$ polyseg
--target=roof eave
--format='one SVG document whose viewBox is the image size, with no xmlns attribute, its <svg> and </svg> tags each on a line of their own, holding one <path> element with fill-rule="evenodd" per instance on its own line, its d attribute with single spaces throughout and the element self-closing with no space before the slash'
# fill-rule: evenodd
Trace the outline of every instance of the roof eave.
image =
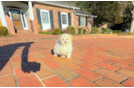
<svg viewBox="0 0 134 88">
<path fill-rule="evenodd" d="M 76 13 L 76 15 L 82 16 L 91 17 L 91 15 L 88 15 Z"/>
<path fill-rule="evenodd" d="M 57 4 L 48 2 L 42 1 L 34 1 L 37 2 L 47 4 L 53 5 L 56 6 L 61 6 L 62 7 L 75 9 L 81 9 L 77 7 L 75 7 L 71 6 L 73 7 L 69 6 L 68 6 Z"/>
<path fill-rule="evenodd" d="M 88 17 L 97 18 L 97 16 L 93 15 L 88 15 L 76 13 L 76 15 Z"/>
</svg>

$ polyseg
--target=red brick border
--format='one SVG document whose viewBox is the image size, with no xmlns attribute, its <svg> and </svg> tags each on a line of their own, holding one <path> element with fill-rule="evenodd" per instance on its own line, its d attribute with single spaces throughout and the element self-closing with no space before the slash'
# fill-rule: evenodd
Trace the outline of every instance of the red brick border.
<svg viewBox="0 0 134 88">
<path fill-rule="evenodd" d="M 34 37 L 30 38 L 20 38 L 22 37 L 18 38 L 11 37 L 7 38 L 0 38 L 0 43 L 13 43 L 26 42 L 42 41 L 49 40 L 56 40 L 60 37 L 56 36 L 52 36 L 54 37 L 36 37 L 32 38 Z M 73 39 L 85 39 L 98 38 L 134 38 L 134 36 L 132 35 L 73 35 Z"/>
</svg>

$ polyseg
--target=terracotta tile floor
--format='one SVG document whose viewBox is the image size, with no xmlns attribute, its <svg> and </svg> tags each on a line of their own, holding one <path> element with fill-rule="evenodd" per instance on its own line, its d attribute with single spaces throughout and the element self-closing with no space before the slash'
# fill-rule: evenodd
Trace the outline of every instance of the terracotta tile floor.
<svg viewBox="0 0 134 88">
<path fill-rule="evenodd" d="M 134 87 L 134 38 L 103 38 L 98 39 L 81 39 L 73 40 L 73 48 L 72 57 L 71 59 L 56 57 L 55 58 L 51 52 L 54 47 L 56 41 L 55 40 L 32 42 L 23 43 L 5 44 L 6 43 L 0 44 L 0 87 L 10 87 L 14 86 L 27 87 L 39 87 L 43 86 L 50 87 L 65 87 L 69 86 L 80 87 L 93 87 L 97 86 L 102 87 L 118 87 L 129 86 Z"/>
</svg>

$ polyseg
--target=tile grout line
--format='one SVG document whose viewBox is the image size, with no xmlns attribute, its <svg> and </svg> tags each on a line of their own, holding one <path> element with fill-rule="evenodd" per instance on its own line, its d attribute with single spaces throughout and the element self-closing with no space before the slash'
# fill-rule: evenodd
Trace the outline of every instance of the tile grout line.
<svg viewBox="0 0 134 88">
<path fill-rule="evenodd" d="M 14 70 L 12 59 L 11 57 L 10 59 L 11 65 L 13 72 L 15 80 L 15 82 L 17 86 L 18 88 L 19 86 L 18 80 L 16 74 Z M 9 54 L 9 50 L 8 48 L 8 52 Z M 15 46 L 15 48 L 16 48 L 16 47 Z M 18 52 L 18 51 L 17 50 L 17 52 Z"/>
<path fill-rule="evenodd" d="M 123 79 L 123 80 L 119 82 L 116 81 L 105 76 L 104 77 L 113 81 L 122 85 L 124 84 L 121 84 L 122 81 L 128 79 L 128 78 L 130 78 L 125 75 L 115 72 L 116 73 L 126 77 L 126 78 Z M 101 66 L 100 70 L 102 68 Z M 103 69 L 105 69 L 104 67 Z M 98 72 L 97 74 L 99 74 Z M 106 70 L 107 70 L 107 69 L 106 68 Z M 101 74 L 100 73 L 100 75 L 101 75 Z M 102 74 L 102 76 L 103 76 L 103 75 Z"/>
<path fill-rule="evenodd" d="M 69 80 L 74 79 L 74 78 L 83 77 L 85 79 L 90 82 L 98 86 L 98 85 L 92 82 L 93 82 L 78 74 L 78 76 L 73 78 L 71 78 L 67 80 L 64 80 L 68 82 Z M 70 70 L 69 68 L 66 67 L 64 65 L 62 65 L 59 63 L 62 66 Z M 50 58 L 50 57 L 47 57 L 54 61 L 53 59 Z M 99 78 L 100 79 L 103 78 L 103 76 Z M 88 70 L 91 71 L 91 70 L 89 70 L 89 69 L 85 68 L 86 69 Z M 69 61 L 65 61 L 65 62 L 69 62 Z M 77 64 L 73 63 L 74 64 L 77 65 Z M 101 68 L 98 68 L 97 70 Z M 79 67 L 80 65 L 78 65 Z M 81 68 L 79 68 L 80 70 Z M 72 72 L 74 72 L 73 70 Z M 56 62 L 56 61 L 55 61 Z M 57 62 L 58 63 L 58 62 Z M 64 62 L 63 63 L 64 63 Z M 71 62 L 72 63 L 72 62 Z M 83 67 L 84 68 L 84 67 Z M 76 70 L 77 70 L 77 69 Z M 77 74 L 77 73 L 76 73 Z M 97 80 L 98 80 L 98 79 Z M 96 80 L 95 81 L 96 81 Z"/>
<path fill-rule="evenodd" d="M 54 73 L 56 74 L 56 76 L 57 76 L 62 79 L 64 82 L 67 83 L 69 86 L 72 87 L 72 85 L 70 85 L 66 80 L 63 79 L 62 77 L 60 77 L 58 74 L 54 72 L 51 68 L 48 67 L 47 65 L 46 65 L 41 61 L 38 59 L 33 55 L 37 60 L 39 60 L 41 63 L 43 63 L 45 66 Z M 76 73 L 78 76 L 77 77 L 80 76 Z M 46 56 L 47 58 L 50 58 Z M 52 61 L 55 61 L 51 59 Z M 62 67 L 59 67 L 62 68 Z M 62 66 L 62 65 L 61 65 Z M 64 66 L 63 66 L 64 67 Z M 66 68 L 66 67 L 65 68 Z M 68 69 L 68 68 L 67 69 Z M 70 69 L 69 69 L 70 70 Z"/>
<path fill-rule="evenodd" d="M 30 65 L 27 63 L 30 68 L 30 70 L 31 68 L 34 74 L 43 86 L 46 87 L 43 83 L 39 77 L 36 73 L 35 71 L 34 73 L 34 69 L 32 69 Z M 33 55 L 30 53 L 29 53 L 29 54 Z"/>
<path fill-rule="evenodd" d="M 0 76 L 0 78 L 12 75 L 15 75 L 13 74 L 7 74 L 9 75 Z"/>
<path fill-rule="evenodd" d="M 47 78 L 55 77 L 57 75 L 52 75 L 54 76 L 50 76 L 42 79 L 41 80 L 49 79 Z"/>
<path fill-rule="evenodd" d="M 18 88 L 19 86 L 18 79 L 17 79 L 14 69 L 12 60 L 11 59 L 13 58 L 10 59 L 12 68 L 13 69 L 13 73 L 15 78 L 15 82 Z"/>
</svg>

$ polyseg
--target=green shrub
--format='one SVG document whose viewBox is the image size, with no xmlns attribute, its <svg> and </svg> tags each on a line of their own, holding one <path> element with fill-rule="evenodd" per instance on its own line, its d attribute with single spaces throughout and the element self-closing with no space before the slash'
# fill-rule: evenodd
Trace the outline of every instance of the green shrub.
<svg viewBox="0 0 134 88">
<path fill-rule="evenodd" d="M 0 26 L 0 36 L 6 36 L 8 33 L 8 29 L 6 27 L 2 26 Z"/>
<path fill-rule="evenodd" d="M 103 32 L 106 33 L 108 33 L 110 30 L 107 28 L 103 28 Z"/>
<path fill-rule="evenodd" d="M 110 28 L 109 33 L 113 33 L 113 32 Z"/>
<path fill-rule="evenodd" d="M 113 30 L 113 33 L 121 33 L 123 31 L 119 30 Z"/>
<path fill-rule="evenodd" d="M 41 26 L 39 23 L 38 26 L 39 30 Z"/>
<path fill-rule="evenodd" d="M 75 34 L 75 28 L 72 26 L 68 26 L 67 29 L 71 29 L 71 31 L 72 29 L 71 34 Z"/>
<path fill-rule="evenodd" d="M 81 28 L 78 28 L 78 34 L 81 34 Z"/>
<path fill-rule="evenodd" d="M 68 28 L 66 29 L 61 31 L 62 33 L 66 33 L 73 34 L 74 33 L 72 29 Z"/>
<path fill-rule="evenodd" d="M 83 34 L 86 34 L 86 29 L 84 29 L 83 32 Z"/>
<path fill-rule="evenodd" d="M 69 26 L 64 30 L 62 30 L 62 34 L 63 33 L 75 34 L 75 28 L 71 26 Z"/>
<path fill-rule="evenodd" d="M 51 32 L 37 32 L 40 34 L 54 34 Z"/>
<path fill-rule="evenodd" d="M 54 34 L 59 35 L 61 34 L 61 29 L 57 28 L 54 29 Z"/>
<path fill-rule="evenodd" d="M 96 27 L 92 27 L 92 33 L 99 33 L 99 29 Z"/>
<path fill-rule="evenodd" d="M 47 30 L 47 32 L 51 32 L 54 33 L 54 29 L 51 29 Z"/>
</svg>

